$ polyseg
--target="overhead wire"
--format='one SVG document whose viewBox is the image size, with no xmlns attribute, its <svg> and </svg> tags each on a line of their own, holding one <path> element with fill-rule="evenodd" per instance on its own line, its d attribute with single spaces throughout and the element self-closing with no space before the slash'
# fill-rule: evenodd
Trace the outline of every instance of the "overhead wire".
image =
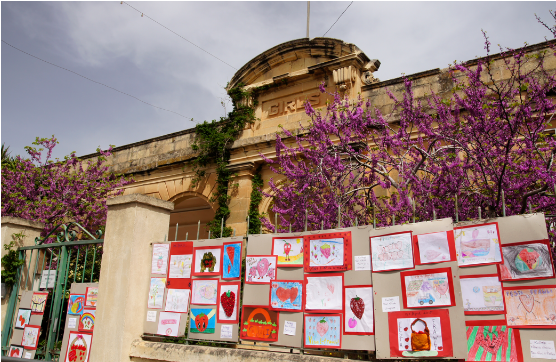
<svg viewBox="0 0 556 362">
<path fill-rule="evenodd" d="M 103 83 L 94 80 L 73 71 L 50 62 L 29 53 L 14 46 L 10 44 L 3 39 L 2 42 L 11 47 L 23 53 L 41 61 L 79 76 L 85 79 L 108 88 L 125 95 L 135 99 L 145 104 L 158 109 L 173 113 L 184 118 L 189 118 L 177 112 L 154 105 L 125 92 L 119 90 Z"/>
<path fill-rule="evenodd" d="M 332 25 L 324 34 L 323 37 L 327 36 L 326 35 L 338 21 L 351 5 L 352 5 L 353 1 L 351 1 L 351 2 L 346 8 L 340 15 L 338 18 Z"/>
</svg>

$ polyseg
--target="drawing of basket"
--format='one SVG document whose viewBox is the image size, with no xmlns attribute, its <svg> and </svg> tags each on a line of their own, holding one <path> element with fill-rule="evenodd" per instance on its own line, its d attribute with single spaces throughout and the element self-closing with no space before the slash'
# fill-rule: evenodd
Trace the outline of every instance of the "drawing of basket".
<svg viewBox="0 0 556 362">
<path fill-rule="evenodd" d="M 87 344 L 85 340 L 82 335 L 78 335 L 73 341 L 70 345 L 68 354 L 68 358 L 70 362 L 82 362 L 86 361 L 87 357 Z M 78 340 L 82 343 L 77 344 Z"/>
<path fill-rule="evenodd" d="M 431 347 L 430 335 L 429 330 L 425 321 L 421 319 L 416 319 L 411 325 L 411 343 L 412 351 L 430 351 Z M 424 332 L 417 332 L 413 330 L 413 327 L 417 321 L 421 321 L 425 326 Z"/>
</svg>

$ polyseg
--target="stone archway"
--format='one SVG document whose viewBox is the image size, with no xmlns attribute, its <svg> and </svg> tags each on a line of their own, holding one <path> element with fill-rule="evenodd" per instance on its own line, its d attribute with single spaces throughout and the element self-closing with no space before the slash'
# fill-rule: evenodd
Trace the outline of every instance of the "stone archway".
<svg viewBox="0 0 556 362">
<path fill-rule="evenodd" d="M 202 223 L 200 226 L 199 239 L 205 239 L 209 236 L 206 227 L 206 223 L 214 218 L 215 212 L 215 207 L 209 201 L 207 197 L 196 192 L 188 191 L 174 196 L 169 201 L 174 202 L 174 209 L 170 215 L 169 230 L 168 241 L 182 240 L 186 240 L 186 235 L 188 235 L 188 240 L 194 240 L 197 236 L 198 222 Z M 176 240 L 176 224 L 178 224 L 178 234 Z"/>
</svg>

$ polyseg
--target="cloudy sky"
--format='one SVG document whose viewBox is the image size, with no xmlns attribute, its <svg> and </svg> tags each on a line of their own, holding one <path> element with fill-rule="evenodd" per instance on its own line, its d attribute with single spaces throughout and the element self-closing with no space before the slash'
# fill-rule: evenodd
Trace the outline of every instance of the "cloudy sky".
<svg viewBox="0 0 556 362">
<path fill-rule="evenodd" d="M 282 42 L 306 37 L 306 2 L 128 2 L 135 8 L 234 67 L 226 65 L 119 1 L 95 2 L 1 2 L 1 34 L 2 40 L 28 53 L 134 96 L 144 101 L 180 114 L 181 116 L 149 106 L 137 100 L 26 55 L 3 43 L 1 49 L 1 141 L 10 147 L 12 154 L 24 154 L 24 146 L 31 144 L 35 138 L 56 135 L 60 143 L 55 150 L 55 156 L 60 158 L 72 151 L 85 155 L 112 144 L 118 146 L 194 127 L 195 123 L 224 116 L 223 100 L 228 112 L 232 108 L 223 89 L 236 70 L 258 54 Z M 443 68 L 455 60 L 466 60 L 485 55 L 481 29 L 487 30 L 493 44 L 514 47 L 541 42 L 551 34 L 535 21 L 534 13 L 549 21 L 549 9 L 556 10 L 552 2 L 367 2 L 355 1 L 327 35 L 355 44 L 371 58 L 378 58 L 382 64 L 375 76 L 384 80 L 435 68 Z M 350 2 L 327 2 L 311 2 L 310 37 L 322 36 L 346 8 Z"/>
</svg>

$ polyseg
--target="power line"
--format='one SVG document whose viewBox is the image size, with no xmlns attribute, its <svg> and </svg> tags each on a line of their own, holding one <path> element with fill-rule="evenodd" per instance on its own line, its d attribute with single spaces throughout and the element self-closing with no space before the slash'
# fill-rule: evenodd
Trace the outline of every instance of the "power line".
<svg viewBox="0 0 556 362">
<path fill-rule="evenodd" d="M 72 73 L 92 82 L 93 82 L 111 89 L 125 95 L 135 99 L 143 103 L 158 109 L 173 113 L 180 116 L 184 118 L 188 118 L 188 117 L 173 111 L 160 107 L 154 105 L 144 101 L 134 96 L 127 93 L 121 91 L 105 84 L 91 79 L 87 77 L 73 71 L 60 66 L 45 60 L 24 51 L 10 44 L 3 40 L 2 42 L 11 47 L 23 53 L 41 61 Z"/>
<path fill-rule="evenodd" d="M 184 37 L 165 26 L 154 19 L 150 17 L 141 11 L 132 6 L 126 2 L 121 0 L 121 4 L 125 4 L 136 11 L 141 14 L 142 17 L 146 17 L 179 37 L 186 41 L 205 52 L 206 53 L 220 61 L 232 68 L 236 70 L 238 70 L 238 69 L 221 59 L 212 54 Z"/>
<path fill-rule="evenodd" d="M 324 37 L 332 28 L 338 21 L 351 5 L 352 5 L 353 1 L 351 1 L 351 2 L 341 14 L 338 18 L 327 31 L 323 36 Z"/>
</svg>

